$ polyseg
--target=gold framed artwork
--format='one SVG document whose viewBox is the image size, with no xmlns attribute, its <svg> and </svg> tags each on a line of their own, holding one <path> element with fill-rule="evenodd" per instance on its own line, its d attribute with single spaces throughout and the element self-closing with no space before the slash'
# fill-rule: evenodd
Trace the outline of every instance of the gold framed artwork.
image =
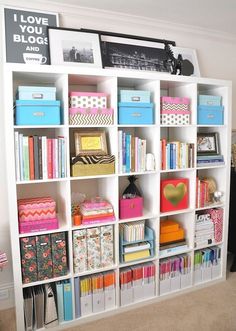
<svg viewBox="0 0 236 331">
<path fill-rule="evenodd" d="M 75 143 L 75 154 L 78 155 L 107 155 L 108 153 L 107 149 L 106 134 L 104 130 L 102 131 L 84 131 L 76 132 L 74 133 Z"/>
</svg>

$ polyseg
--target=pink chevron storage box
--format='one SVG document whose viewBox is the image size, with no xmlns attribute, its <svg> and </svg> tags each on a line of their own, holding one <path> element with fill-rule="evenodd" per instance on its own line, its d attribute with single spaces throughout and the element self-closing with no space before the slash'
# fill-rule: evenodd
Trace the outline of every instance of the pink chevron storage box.
<svg viewBox="0 0 236 331">
<path fill-rule="evenodd" d="M 50 197 L 36 197 L 38 198 L 19 199 L 18 202 L 18 212 L 19 222 L 38 221 L 54 219 L 56 218 L 56 202 Z"/>
<path fill-rule="evenodd" d="M 176 97 L 162 96 L 160 102 L 161 100 L 161 105 L 160 109 L 161 115 L 161 124 L 164 125 L 186 125 L 190 124 L 190 115 L 191 113 L 189 107 L 190 109 L 190 99 L 186 97 Z"/>
<path fill-rule="evenodd" d="M 78 107 L 80 108 L 70 108 L 69 111 L 69 119 L 70 125 L 84 125 L 82 126 L 91 125 L 112 125 L 113 123 L 113 109 L 111 108 L 84 108 Z"/>
</svg>

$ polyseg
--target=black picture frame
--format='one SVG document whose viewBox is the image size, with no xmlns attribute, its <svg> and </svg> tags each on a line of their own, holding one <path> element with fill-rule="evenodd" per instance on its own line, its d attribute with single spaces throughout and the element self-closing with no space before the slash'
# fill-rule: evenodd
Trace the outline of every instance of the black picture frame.
<svg viewBox="0 0 236 331">
<path fill-rule="evenodd" d="M 219 155 L 220 152 L 219 147 L 219 137 L 217 132 L 208 132 L 204 133 L 200 132 L 202 133 L 198 133 L 197 138 L 197 155 Z"/>
<path fill-rule="evenodd" d="M 81 29 L 83 31 L 97 33 L 100 35 L 101 50 L 102 56 L 102 62 L 103 68 L 110 68 L 129 69 L 140 70 L 155 71 L 169 73 L 173 73 L 173 59 L 170 58 L 170 54 L 168 51 L 167 45 L 171 45 L 175 46 L 175 42 L 167 40 L 161 39 L 148 38 L 124 34 L 112 33 L 104 31 Z"/>
</svg>

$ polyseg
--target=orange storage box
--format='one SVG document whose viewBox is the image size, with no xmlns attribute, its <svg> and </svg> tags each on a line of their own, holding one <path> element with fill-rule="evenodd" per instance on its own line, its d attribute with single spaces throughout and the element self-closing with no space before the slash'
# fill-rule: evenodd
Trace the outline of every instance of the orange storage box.
<svg viewBox="0 0 236 331">
<path fill-rule="evenodd" d="M 160 222 L 160 233 L 162 234 L 172 232 L 178 231 L 179 227 L 179 225 L 176 221 L 172 220 L 165 220 Z"/>
</svg>

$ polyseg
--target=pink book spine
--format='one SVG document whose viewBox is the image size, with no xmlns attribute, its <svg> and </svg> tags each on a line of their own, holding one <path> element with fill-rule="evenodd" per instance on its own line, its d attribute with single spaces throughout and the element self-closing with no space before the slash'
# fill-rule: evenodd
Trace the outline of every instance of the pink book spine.
<svg viewBox="0 0 236 331">
<path fill-rule="evenodd" d="M 53 178 L 52 160 L 52 139 L 47 139 L 47 154 L 48 170 L 48 178 L 51 179 Z"/>
<path fill-rule="evenodd" d="M 135 138 L 135 172 L 138 172 L 138 139 L 140 138 L 136 137 Z"/>
</svg>

